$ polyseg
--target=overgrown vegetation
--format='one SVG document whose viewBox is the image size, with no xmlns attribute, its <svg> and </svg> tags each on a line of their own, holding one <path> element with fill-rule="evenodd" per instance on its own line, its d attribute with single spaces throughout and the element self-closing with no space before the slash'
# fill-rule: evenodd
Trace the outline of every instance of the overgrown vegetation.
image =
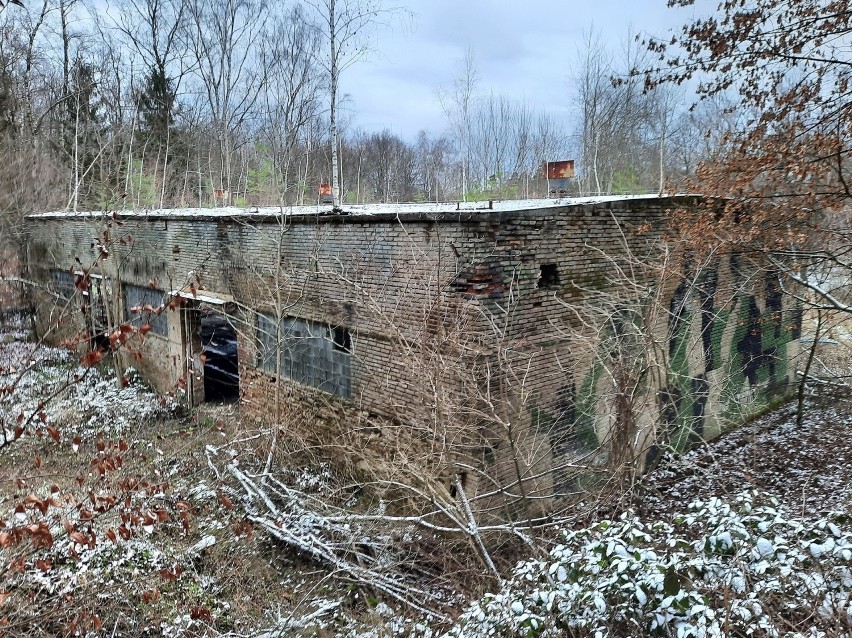
<svg viewBox="0 0 852 638">
<path fill-rule="evenodd" d="M 834 512 L 812 520 L 798 518 L 769 495 L 747 491 L 735 499 L 696 501 L 669 520 L 642 520 L 632 512 L 577 530 L 566 530 L 546 558 L 520 563 L 498 593 L 488 595 L 466 612 L 449 636 L 474 638 L 481 636 L 671 636 L 700 638 L 749 635 L 772 636 L 847 636 L 852 626 L 852 531 L 847 513 Z"/>
<path fill-rule="evenodd" d="M 449 635 L 620 635 L 763 635 L 842 636 L 847 631 L 850 586 L 849 472 L 852 450 L 844 431 L 847 410 L 811 404 L 802 428 L 795 427 L 792 409 L 764 418 L 678 460 L 668 459 L 638 486 L 636 511 L 619 514 L 625 501 L 601 500 L 573 528 L 535 536 L 535 544 L 549 556 L 525 561 L 512 571 L 509 562 L 527 552 L 521 544 L 496 546 L 488 530 L 482 532 L 505 582 L 491 595 L 464 612 L 465 601 L 494 585 L 464 544 L 412 519 L 390 514 L 359 485 L 339 480 L 326 466 L 299 465 L 311 457 L 277 454 L 272 473 L 266 473 L 268 431 L 238 425 L 227 405 L 191 421 L 170 416 L 170 408 L 132 382 L 122 391 L 99 368 L 90 368 L 83 383 L 69 386 L 46 411 L 47 422 L 0 451 L 3 470 L 0 492 L 6 525 L 0 532 L 0 558 L 5 571 L 0 598 L 0 622 L 6 635 L 54 635 L 72 632 L 133 635 L 349 636 L 436 635 L 459 612 L 462 618 Z M 30 361 L 40 361 L 39 380 L 56 384 L 85 369 L 63 352 L 14 341 L 0 346 L 4 381 Z M 18 400 L 36 399 L 45 386 L 35 383 L 20 387 Z M 757 491 L 728 496 L 751 483 Z M 84 427 L 78 427 L 78 414 L 90 415 Z M 54 425 L 62 432 L 57 442 L 49 431 Z"/>
</svg>

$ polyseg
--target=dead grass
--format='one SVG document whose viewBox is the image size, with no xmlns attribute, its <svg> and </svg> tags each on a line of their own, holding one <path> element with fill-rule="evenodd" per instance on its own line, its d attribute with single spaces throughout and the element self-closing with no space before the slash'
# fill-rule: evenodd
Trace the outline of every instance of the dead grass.
<svg viewBox="0 0 852 638">
<path fill-rule="evenodd" d="M 116 438 L 93 432 L 77 444 L 65 435 L 58 443 L 41 429 L 0 449 L 0 510 L 10 525 L 45 521 L 54 533 L 51 547 L 36 547 L 26 542 L 0 550 L 0 564 L 6 569 L 0 590 L 0 636 L 59 636 L 94 630 L 121 636 L 166 635 L 197 636 L 249 631 L 273 624 L 268 612 L 287 613 L 327 575 L 296 556 L 279 556 L 277 550 L 247 525 L 239 512 L 223 498 L 206 462 L 205 448 L 244 437 L 235 420 L 202 410 L 193 419 L 164 419 L 143 423 Z M 135 525 L 129 538 L 112 536 L 130 511 L 157 513 L 159 519 L 154 526 Z M 54 500 L 46 513 L 30 509 L 17 518 L 14 509 L 30 495 Z M 71 542 L 64 528 L 66 521 L 75 522 L 76 530 L 94 539 L 90 547 Z M 97 459 L 121 457 L 120 465 L 101 473 Z M 210 537 L 216 540 L 211 546 L 194 553 L 193 546 Z M 115 498 L 115 505 L 98 511 L 99 498 Z"/>
</svg>

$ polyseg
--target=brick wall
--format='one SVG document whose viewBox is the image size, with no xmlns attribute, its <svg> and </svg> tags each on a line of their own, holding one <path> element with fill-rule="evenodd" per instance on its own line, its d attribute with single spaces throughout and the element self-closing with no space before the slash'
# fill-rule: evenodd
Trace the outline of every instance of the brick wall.
<svg viewBox="0 0 852 638">
<path fill-rule="evenodd" d="M 716 260 L 702 269 L 715 272 L 711 302 L 703 302 L 697 279 L 680 293 L 688 259 L 660 253 L 670 210 L 695 203 L 689 198 L 653 198 L 516 210 L 358 215 L 195 215 L 155 215 L 114 220 L 80 216 L 30 219 L 29 262 L 34 278 L 49 282 L 50 271 L 88 268 L 114 280 L 168 291 L 177 289 L 237 302 L 230 311 L 238 332 L 242 412 L 246 417 L 270 421 L 274 412 L 275 378 L 257 369 L 256 311 L 348 328 L 351 334 L 352 396 L 343 401 L 280 379 L 288 421 L 306 426 L 334 419 L 362 424 L 367 416 L 408 429 L 409 436 L 450 463 L 449 449 L 463 449 L 510 482 L 518 472 L 529 477 L 554 464 L 554 456 L 577 455 L 595 439 L 602 444 L 614 425 L 612 354 L 600 352 L 610 344 L 604 324 L 620 304 L 640 315 L 648 369 L 635 396 L 640 446 L 655 455 L 657 442 L 679 447 L 687 430 L 702 436 L 717 435 L 727 420 L 759 408 L 758 389 L 787 380 L 787 363 L 795 354 L 786 328 L 763 344 L 747 337 L 768 315 L 762 275 L 750 264 Z M 175 385 L 193 363 L 185 342 L 192 332 L 194 303 L 169 312 L 169 335 L 147 337 L 137 367 L 162 390 Z M 553 478 L 529 480 L 528 490 L 553 490 Z M 683 298 L 674 329 L 670 312 L 679 293 Z M 785 327 L 793 310 L 786 299 L 780 312 Z M 108 244 L 105 260 L 98 244 Z"/>
</svg>

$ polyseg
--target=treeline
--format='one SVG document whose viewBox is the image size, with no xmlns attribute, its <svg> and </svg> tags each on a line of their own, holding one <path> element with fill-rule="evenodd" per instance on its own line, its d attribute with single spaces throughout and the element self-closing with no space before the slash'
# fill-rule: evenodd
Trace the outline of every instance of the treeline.
<svg viewBox="0 0 852 638">
<path fill-rule="evenodd" d="M 258 0 L 120 0 L 108 5 L 80 0 L 40 0 L 25 7 L 10 6 L 0 11 L 0 204 L 3 210 L 21 212 L 49 208 L 87 209 L 235 205 L 292 205 L 316 203 L 318 184 L 331 181 L 328 51 L 321 24 L 323 2 L 267 4 Z M 422 131 L 412 142 L 386 131 L 366 132 L 342 121 L 339 142 L 341 201 L 351 203 L 533 197 L 548 195 L 541 168 L 545 161 L 577 158 L 579 177 L 570 187 L 578 193 L 656 190 L 660 185 L 689 171 L 689 162 L 672 149 L 678 142 L 675 98 L 647 97 L 634 82 L 615 86 L 610 79 L 618 69 L 600 48 L 584 47 L 572 85 L 576 95 L 573 122 L 565 123 L 520 101 L 480 91 L 475 62 L 469 54 L 438 96 L 448 118 L 445 132 Z M 350 39 L 353 62 L 365 43 Z"/>
</svg>

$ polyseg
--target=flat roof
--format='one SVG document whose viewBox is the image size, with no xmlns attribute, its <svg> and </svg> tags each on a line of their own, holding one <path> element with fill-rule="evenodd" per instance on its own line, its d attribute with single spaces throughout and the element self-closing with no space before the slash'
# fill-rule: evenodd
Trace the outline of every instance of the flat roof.
<svg viewBox="0 0 852 638">
<path fill-rule="evenodd" d="M 41 220 L 60 219 L 87 219 L 111 216 L 122 219 L 204 220 L 219 219 L 278 219 L 283 216 L 298 219 L 332 218 L 349 219 L 416 219 L 466 219 L 485 214 L 502 213 L 501 217 L 508 213 L 634 201 L 693 199 L 701 195 L 680 193 L 667 195 L 652 194 L 595 196 L 553 199 L 501 200 L 470 202 L 374 204 L 357 205 L 344 204 L 335 210 L 330 204 L 303 206 L 277 207 L 232 207 L 83 211 L 58 211 L 30 214 L 28 218 Z"/>
</svg>

